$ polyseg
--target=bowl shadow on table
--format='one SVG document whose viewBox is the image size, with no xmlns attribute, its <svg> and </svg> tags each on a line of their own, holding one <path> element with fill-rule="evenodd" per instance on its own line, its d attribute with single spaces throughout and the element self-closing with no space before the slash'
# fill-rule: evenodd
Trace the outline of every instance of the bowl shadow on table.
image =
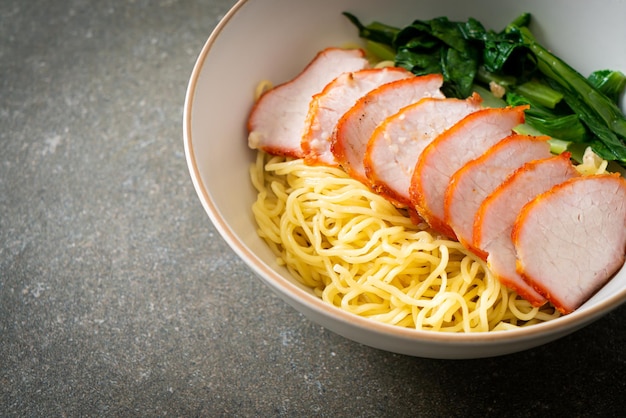
<svg viewBox="0 0 626 418">
<path fill-rule="evenodd" d="M 623 377 L 626 372 L 626 356 L 623 349 L 626 345 L 626 337 L 623 331 L 623 319 L 626 315 L 626 306 L 622 306 L 599 321 L 568 336 L 542 346 L 521 352 L 496 357 L 470 360 L 434 360 L 393 354 L 391 359 L 381 352 L 381 361 L 373 364 L 372 368 L 380 367 L 381 376 L 385 374 L 384 369 L 392 368 L 398 371 L 396 378 L 402 380 L 414 395 L 437 399 L 437 407 L 451 416 L 536 416 L 539 412 L 565 414 L 569 416 L 616 416 L 617 412 L 624 409 L 624 394 L 626 390 L 626 382 Z M 423 382 L 431 382 L 425 388 Z M 474 407 L 479 406 L 484 410 L 479 410 Z"/>
</svg>

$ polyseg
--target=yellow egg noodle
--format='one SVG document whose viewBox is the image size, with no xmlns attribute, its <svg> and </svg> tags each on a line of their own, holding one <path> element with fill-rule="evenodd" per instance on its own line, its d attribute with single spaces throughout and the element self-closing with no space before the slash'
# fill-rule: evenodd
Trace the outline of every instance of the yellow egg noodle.
<svg viewBox="0 0 626 418">
<path fill-rule="evenodd" d="M 260 151 L 250 171 L 252 182 L 258 193 L 252 209 L 258 225 L 258 233 L 268 244 L 281 264 L 302 283 L 310 288 L 326 302 L 344 310 L 373 320 L 404 327 L 447 332 L 481 332 L 526 326 L 559 317 L 559 313 L 550 305 L 537 308 L 500 283 L 491 273 L 484 262 L 457 242 L 441 238 L 430 230 L 426 224 L 415 225 L 405 213 L 338 168 L 305 165 L 303 160 L 272 156 Z"/>
</svg>

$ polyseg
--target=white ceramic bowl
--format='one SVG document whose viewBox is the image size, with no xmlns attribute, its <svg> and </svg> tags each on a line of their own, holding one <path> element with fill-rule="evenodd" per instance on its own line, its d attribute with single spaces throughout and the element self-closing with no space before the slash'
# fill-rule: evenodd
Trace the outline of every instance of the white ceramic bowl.
<svg viewBox="0 0 626 418">
<path fill-rule="evenodd" d="M 567 335 L 599 318 L 626 301 L 626 269 L 622 269 L 612 281 L 575 312 L 550 322 L 512 331 L 471 334 L 451 334 L 412 330 L 378 323 L 344 312 L 324 303 L 296 281 L 285 269 L 277 265 L 271 251 L 257 235 L 251 208 L 255 195 L 249 179 L 248 166 L 254 159 L 254 153 L 248 149 L 245 122 L 252 104 L 254 88 L 261 79 L 269 79 L 277 83 L 294 77 L 318 51 L 325 47 L 359 40 L 355 29 L 340 12 L 351 11 L 365 23 L 375 20 L 399 26 L 409 24 L 412 20 L 446 16 L 452 19 L 477 18 L 490 28 L 499 30 L 522 12 L 530 12 L 534 15 L 533 33 L 583 74 L 602 68 L 626 70 L 626 26 L 622 23 L 626 12 L 626 1 L 604 1 L 601 5 L 583 0 L 533 0 L 521 2 L 516 0 L 486 0 L 469 2 L 464 0 L 385 0 L 250 0 L 237 3 L 213 31 L 200 53 L 189 82 L 184 111 L 184 141 L 187 160 L 192 180 L 201 202 L 213 223 L 230 246 L 265 283 L 285 301 L 313 321 L 347 338 L 376 348 L 415 356 L 437 358 L 475 358 L 501 355 L 534 347 Z"/>
</svg>

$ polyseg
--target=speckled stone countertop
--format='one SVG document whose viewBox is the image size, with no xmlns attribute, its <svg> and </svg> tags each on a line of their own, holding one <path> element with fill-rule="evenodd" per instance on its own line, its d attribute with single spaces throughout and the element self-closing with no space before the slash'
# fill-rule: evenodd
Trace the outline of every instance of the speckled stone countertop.
<svg viewBox="0 0 626 418">
<path fill-rule="evenodd" d="M 446 361 L 407 357 L 362 346 L 314 325 L 279 299 L 248 270 L 216 232 L 194 193 L 184 158 L 182 135 L 182 106 L 190 72 L 203 43 L 234 0 L 121 0 L 117 1 L 55 0 L 3 0 L 0 4 L 0 416 L 48 417 L 107 416 L 518 416 L 619 416 L 626 398 L 626 306 L 579 332 L 543 347 L 503 357 L 468 361 Z"/>
</svg>

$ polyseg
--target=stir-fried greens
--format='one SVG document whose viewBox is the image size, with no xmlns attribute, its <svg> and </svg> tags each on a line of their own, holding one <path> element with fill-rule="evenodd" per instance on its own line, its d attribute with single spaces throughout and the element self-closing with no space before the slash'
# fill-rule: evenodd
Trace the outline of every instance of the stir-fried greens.
<svg viewBox="0 0 626 418">
<path fill-rule="evenodd" d="M 586 78 L 545 48 L 537 41 L 528 27 L 532 15 L 524 13 L 499 32 L 488 30 L 476 19 L 470 18 L 464 22 L 452 21 L 445 17 L 416 21 L 403 28 L 396 28 L 376 21 L 364 26 L 356 16 L 346 12 L 345 16 L 358 28 L 359 36 L 367 41 L 369 51 L 381 59 L 394 61 L 396 65 L 407 69 L 417 75 L 442 73 L 445 81 L 442 91 L 449 97 L 466 98 L 476 89 L 500 91 L 503 100 L 509 105 L 529 104 L 530 108 L 526 111 L 526 125 L 555 139 L 553 143 L 560 151 L 567 149 L 578 159 L 587 145 L 603 159 L 615 161 L 626 168 L 626 118 L 618 106 L 618 100 L 626 85 L 626 77 L 621 71 L 605 70 L 596 71 Z"/>
</svg>

